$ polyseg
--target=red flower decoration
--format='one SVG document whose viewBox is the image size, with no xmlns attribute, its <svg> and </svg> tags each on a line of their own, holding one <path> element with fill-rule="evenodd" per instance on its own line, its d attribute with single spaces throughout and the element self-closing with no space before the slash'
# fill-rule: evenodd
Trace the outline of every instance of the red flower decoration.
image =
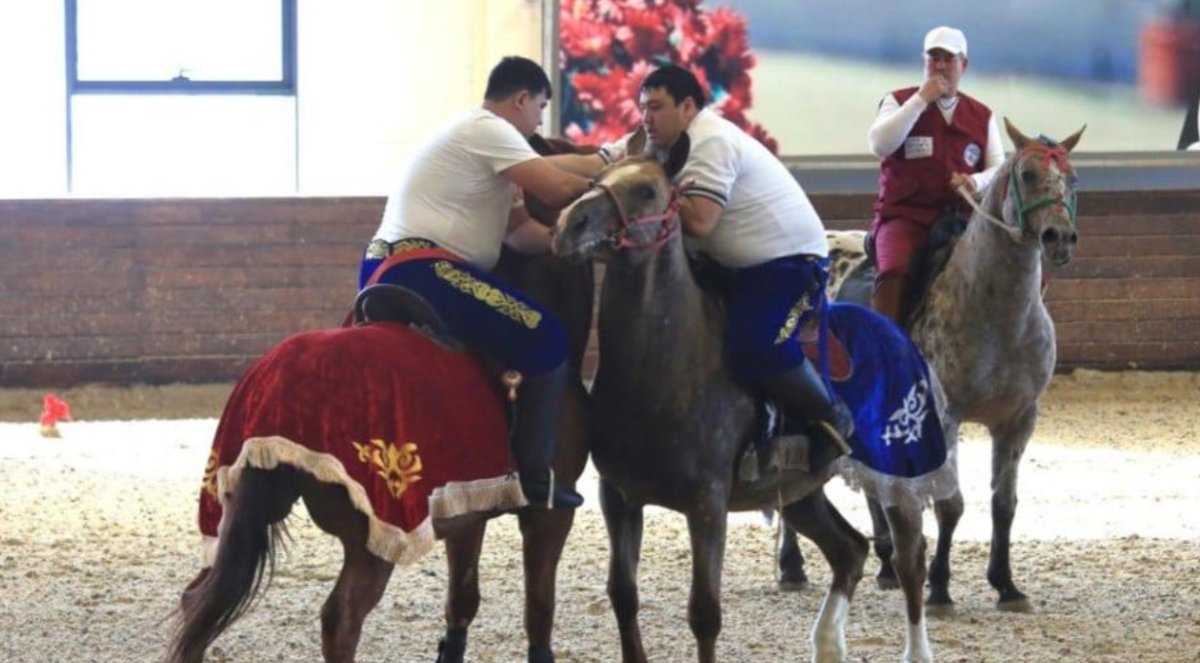
<svg viewBox="0 0 1200 663">
<path fill-rule="evenodd" d="M 778 144 L 762 126 L 749 121 L 745 113 L 752 103 L 750 71 L 757 61 L 750 51 L 745 18 L 730 8 L 701 9 L 701 0 L 561 0 L 560 32 L 564 102 L 562 112 L 564 134 L 573 141 L 594 144 L 614 140 L 629 132 L 641 120 L 637 100 L 642 79 L 657 67 L 668 62 L 687 67 L 695 73 L 719 112 L 777 154 Z"/>
</svg>

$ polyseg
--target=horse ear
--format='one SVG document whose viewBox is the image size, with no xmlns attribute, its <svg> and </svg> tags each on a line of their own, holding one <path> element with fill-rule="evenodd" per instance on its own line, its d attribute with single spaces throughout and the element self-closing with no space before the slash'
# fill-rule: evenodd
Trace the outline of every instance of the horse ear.
<svg viewBox="0 0 1200 663">
<path fill-rule="evenodd" d="M 1003 119 L 1006 131 L 1013 143 L 1015 149 L 1018 150 L 1035 141 L 1022 133 L 1006 117 Z"/>
<path fill-rule="evenodd" d="M 1058 143 L 1069 152 L 1075 148 L 1087 126 L 1086 123 L 1076 132 Z"/>
<path fill-rule="evenodd" d="M 644 126 L 639 126 L 637 130 L 631 135 L 627 143 L 626 150 L 626 155 L 640 155 L 644 153 L 647 140 L 647 136 Z"/>
<path fill-rule="evenodd" d="M 670 149 L 663 167 L 669 179 L 674 179 L 676 175 L 680 172 L 686 163 L 690 152 L 690 138 L 687 132 L 683 131 Z"/>
</svg>

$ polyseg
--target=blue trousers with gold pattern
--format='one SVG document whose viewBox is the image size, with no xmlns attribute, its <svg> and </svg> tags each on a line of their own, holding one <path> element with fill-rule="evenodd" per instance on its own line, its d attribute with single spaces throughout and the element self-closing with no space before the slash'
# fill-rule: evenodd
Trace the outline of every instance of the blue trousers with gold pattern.
<svg viewBox="0 0 1200 663">
<path fill-rule="evenodd" d="M 377 281 L 404 286 L 423 296 L 439 313 L 451 334 L 472 348 L 500 362 L 504 368 L 519 371 L 528 377 L 544 373 L 563 363 L 566 358 L 566 336 L 560 321 L 533 301 L 492 275 L 465 262 L 434 258 L 417 258 L 393 265 Z"/>
<path fill-rule="evenodd" d="M 821 305 L 828 274 L 828 259 L 809 255 L 798 255 L 779 258 L 754 267 L 732 270 L 730 291 L 727 301 L 726 349 L 734 376 L 745 383 L 753 385 L 772 375 L 789 370 L 802 364 L 806 359 L 797 333 L 813 319 Z"/>
</svg>

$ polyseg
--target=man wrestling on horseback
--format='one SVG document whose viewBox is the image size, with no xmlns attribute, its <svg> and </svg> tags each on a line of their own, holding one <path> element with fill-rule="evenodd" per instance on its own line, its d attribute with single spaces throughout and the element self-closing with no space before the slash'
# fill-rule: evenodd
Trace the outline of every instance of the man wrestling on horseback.
<svg viewBox="0 0 1200 663">
<path fill-rule="evenodd" d="M 559 320 L 536 303 L 490 274 L 504 242 L 524 253 L 546 252 L 551 244 L 548 229 L 532 220 L 519 202 L 518 190 L 527 191 L 549 204 L 565 204 L 589 189 L 589 181 L 552 165 L 533 150 L 527 140 L 537 129 L 552 91 L 548 77 L 538 63 L 516 56 L 505 58 L 491 71 L 482 106 L 455 119 L 417 152 L 397 191 L 388 198 L 381 224 L 367 248 L 360 270 L 360 288 L 372 282 L 396 284 L 418 293 L 435 308 L 450 334 L 509 370 L 518 371 L 523 377 L 513 423 L 512 448 L 524 493 L 531 503 L 571 509 L 582 504 L 582 496 L 553 482 L 552 469 L 567 378 L 565 333 Z"/>
<path fill-rule="evenodd" d="M 816 472 L 850 451 L 846 441 L 855 428 L 851 412 L 831 395 L 820 372 L 805 356 L 799 334 L 815 325 L 824 299 L 829 254 L 824 227 L 802 188 L 783 164 L 760 143 L 706 105 L 705 95 L 696 76 L 680 66 L 666 65 L 647 76 L 640 88 L 641 121 L 653 149 L 664 154 L 684 135 L 690 142 L 690 152 L 674 183 L 685 183 L 678 211 L 691 253 L 702 253 L 717 264 L 726 282 L 726 348 L 734 376 L 749 387 L 760 389 L 791 417 L 809 423 L 809 471 Z M 628 138 L 606 146 L 597 155 L 552 157 L 579 173 L 592 174 L 604 164 L 624 154 Z"/>
</svg>

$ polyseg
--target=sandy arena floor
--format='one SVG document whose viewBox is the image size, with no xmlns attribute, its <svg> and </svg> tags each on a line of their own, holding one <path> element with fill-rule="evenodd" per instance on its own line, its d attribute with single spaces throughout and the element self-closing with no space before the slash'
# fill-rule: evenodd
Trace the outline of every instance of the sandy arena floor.
<svg viewBox="0 0 1200 663">
<path fill-rule="evenodd" d="M 956 618 L 930 621 L 930 635 L 939 661 L 1200 661 L 1200 374 L 1078 373 L 1057 378 L 1045 400 L 1043 418 L 1022 466 L 1021 501 L 1014 530 L 1014 574 L 1037 608 L 1033 615 L 997 613 L 984 576 L 989 532 L 988 481 L 989 447 L 980 428 L 966 429 L 961 464 L 967 507 L 954 551 Z M 123 389 L 92 387 L 64 392 L 78 421 L 60 424 L 62 439 L 41 438 L 35 421 L 41 406 L 41 391 L 1 391 L 0 460 L 0 662 L 155 661 L 164 655 L 168 629 L 163 620 L 198 567 L 195 503 L 215 420 L 231 385 Z M 753 516 L 738 515 L 730 532 L 724 580 L 724 623 L 718 653 L 726 661 L 801 661 L 809 657 L 808 638 L 824 589 L 780 595 L 773 579 L 773 532 Z M 320 659 L 318 610 L 340 566 L 340 547 L 308 522 L 300 506 L 291 524 L 295 542 L 264 599 L 211 649 L 209 661 L 314 661 Z M 587 486 L 588 505 L 579 515 L 561 567 L 556 651 L 561 663 L 618 661 L 617 634 L 604 589 L 608 547 L 592 484 Z M 648 513 L 641 588 L 643 632 L 652 661 L 675 662 L 696 658 L 685 610 L 690 563 L 683 519 L 654 509 Z M 440 550 L 394 575 L 383 601 L 367 623 L 360 661 L 433 661 L 440 620 L 446 566 Z M 524 661 L 516 519 L 500 518 L 490 526 L 482 569 L 483 607 L 471 634 L 470 659 L 478 663 Z M 901 594 L 879 591 L 868 577 L 852 604 L 848 640 L 853 661 L 897 661 L 902 653 L 904 633 Z M 870 524 L 861 500 L 837 482 L 828 491 L 847 517 L 865 531 Z M 802 541 L 815 587 L 824 587 L 829 572 L 812 545 Z"/>
</svg>

